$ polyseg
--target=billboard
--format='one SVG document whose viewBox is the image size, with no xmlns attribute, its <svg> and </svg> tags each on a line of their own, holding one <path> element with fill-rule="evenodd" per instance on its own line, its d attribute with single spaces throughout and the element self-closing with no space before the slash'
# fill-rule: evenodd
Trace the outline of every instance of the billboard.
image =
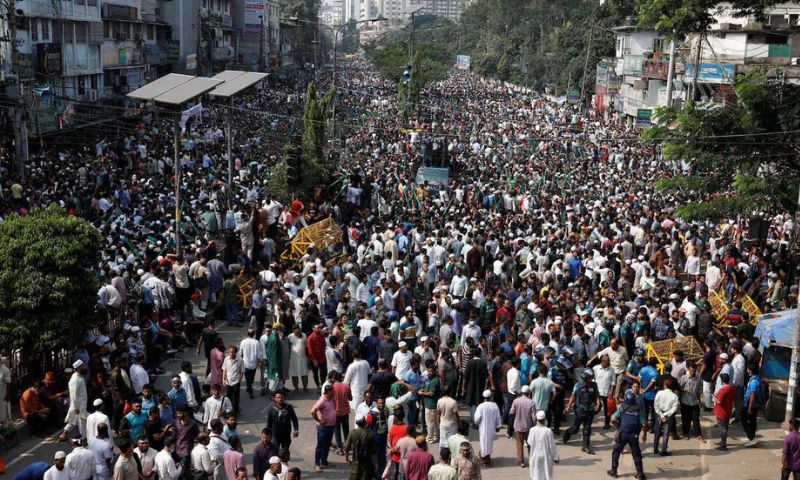
<svg viewBox="0 0 800 480">
<path fill-rule="evenodd" d="M 649 127 L 651 123 L 652 114 L 652 110 L 648 109 L 638 109 L 636 117 L 636 127 Z"/>
<path fill-rule="evenodd" d="M 698 82 L 713 84 L 733 84 L 736 76 L 736 66 L 732 64 L 700 63 L 700 72 L 698 78 Z M 695 65 L 691 63 L 686 63 L 685 68 L 684 82 L 694 80 L 695 74 Z"/>
<path fill-rule="evenodd" d="M 191 54 L 186 56 L 186 69 L 187 71 L 196 70 L 197 68 L 197 54 Z"/>
<path fill-rule="evenodd" d="M 463 70 L 469 70 L 471 66 L 471 57 L 467 55 L 458 55 L 457 58 L 456 64 L 456 68 Z"/>
<path fill-rule="evenodd" d="M 244 25 L 243 32 L 261 32 L 262 28 L 262 23 L 265 24 L 268 22 L 268 18 L 259 18 L 259 16 L 266 16 L 264 5 L 264 1 L 245 0 L 244 5 Z"/>
</svg>

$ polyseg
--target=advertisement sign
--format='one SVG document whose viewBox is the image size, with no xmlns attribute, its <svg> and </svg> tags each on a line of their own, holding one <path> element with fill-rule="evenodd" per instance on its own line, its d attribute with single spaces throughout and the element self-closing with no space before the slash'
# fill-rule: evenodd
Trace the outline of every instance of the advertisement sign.
<svg viewBox="0 0 800 480">
<path fill-rule="evenodd" d="M 608 67 L 605 62 L 601 62 L 597 64 L 596 71 L 596 85 L 603 87 L 608 87 Z"/>
<path fill-rule="evenodd" d="M 567 101 L 570 103 L 574 104 L 579 103 L 580 98 L 578 89 L 573 89 L 568 92 L 567 97 Z"/>
<path fill-rule="evenodd" d="M 175 40 L 169 40 L 167 47 L 167 63 L 178 63 L 180 56 L 180 45 L 179 41 Z"/>
<path fill-rule="evenodd" d="M 196 70 L 197 66 L 197 54 L 186 55 L 186 70 L 190 71 L 192 70 Z"/>
<path fill-rule="evenodd" d="M 641 76 L 642 72 L 643 60 L 643 56 L 639 55 L 626 55 L 623 59 L 623 75 Z"/>
<path fill-rule="evenodd" d="M 602 95 L 596 95 L 595 98 L 595 110 L 598 111 L 603 111 L 604 109 L 604 102 L 605 97 Z"/>
<path fill-rule="evenodd" d="M 457 58 L 456 64 L 456 68 L 463 70 L 469 70 L 471 65 L 471 57 L 467 55 L 458 55 Z"/>
<path fill-rule="evenodd" d="M 648 109 L 638 109 L 636 117 L 636 127 L 649 127 L 651 123 L 652 114 L 652 110 Z"/>
<path fill-rule="evenodd" d="M 700 70 L 698 78 L 698 82 L 713 84 L 733 84 L 736 76 L 736 66 L 732 64 L 700 63 Z M 686 63 L 685 70 L 684 81 L 688 82 L 694 80 L 695 74 L 695 65 L 691 63 Z"/>
<path fill-rule="evenodd" d="M 624 99 L 625 98 L 620 95 L 616 95 L 613 101 L 615 110 L 620 113 L 624 113 Z"/>
<path fill-rule="evenodd" d="M 643 64 L 642 73 L 643 77 L 653 79 L 657 79 L 666 80 L 669 69 L 669 62 L 658 60 L 646 59 Z"/>
<path fill-rule="evenodd" d="M 245 0 L 244 7 L 244 24 L 243 32 L 261 32 L 262 28 L 262 24 L 268 24 L 268 18 L 259 18 L 259 16 L 266 16 L 263 0 L 261 1 Z"/>
</svg>

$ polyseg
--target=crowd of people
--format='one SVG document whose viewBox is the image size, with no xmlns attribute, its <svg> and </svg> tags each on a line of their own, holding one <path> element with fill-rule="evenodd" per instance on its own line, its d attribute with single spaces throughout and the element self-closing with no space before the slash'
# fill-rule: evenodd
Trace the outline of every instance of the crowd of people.
<svg viewBox="0 0 800 480">
<path fill-rule="evenodd" d="M 792 217 L 776 213 L 765 240 L 751 240 L 739 222 L 687 222 L 674 216 L 677 205 L 697 198 L 658 192 L 655 181 L 684 173 L 685 165 L 666 162 L 659 151 L 613 117 L 454 71 L 427 89 L 410 120 L 397 115 L 394 87 L 361 59 L 346 62 L 335 81 L 345 137 L 336 167 L 338 188 L 303 200 L 280 199 L 262 187 L 283 143 L 264 132 L 288 134 L 303 102 L 303 83 L 266 88 L 240 101 L 242 116 L 235 124 L 235 185 L 225 185 L 223 117 L 212 109 L 190 126 L 180 153 L 191 228 L 183 229 L 184 251 L 175 253 L 170 187 L 171 131 L 154 115 L 128 135 L 87 146 L 53 147 L 34 159 L 25 185 L 2 178 L 4 213 L 23 213 L 54 201 L 95 223 L 105 236 L 98 297 L 98 323 L 75 350 L 73 371 L 50 373 L 23 392 L 19 407 L 33 432 L 42 433 L 54 421 L 66 420 L 62 438 L 76 444 L 70 453 L 58 452 L 52 464 L 32 464 L 18 480 L 140 479 L 297 479 L 301 470 L 289 465 L 300 418 L 310 414 L 316 425 L 315 473 L 332 467 L 330 451 L 344 455 L 353 479 L 481 479 L 503 430 L 516 447 L 516 461 L 535 480 L 552 479 L 559 459 L 558 445 L 581 433 L 583 453 L 593 456 L 592 429 L 598 416 L 605 430 L 617 428 L 609 475 L 617 476 L 621 451 L 631 450 L 638 479 L 646 478 L 641 448 L 651 433 L 654 455 L 670 456 L 670 441 L 704 441 L 700 418 L 713 416 L 719 430 L 719 450 L 728 450 L 728 425 L 740 422 L 748 440 L 741 447 L 756 447 L 756 419 L 768 393 L 759 376 L 760 348 L 740 299 L 747 294 L 765 312 L 787 308 L 797 301 Z M 295 231 L 321 218 L 324 211 L 332 214 L 345 235 L 336 252 L 314 246 L 298 262 L 280 262 L 278 255 Z M 266 426 L 252 455 L 245 458 L 237 428 L 242 402 L 257 401 L 268 402 Z M 179 357 L 188 348 L 208 359 L 204 374 L 184 361 L 169 390 L 157 392 L 154 383 L 164 357 Z M 781 466 L 783 476 L 800 475 L 800 436 L 794 423 Z M 669 363 L 645 355 L 649 344 L 671 338 L 704 350 L 673 351 Z M 310 412 L 296 412 L 286 398 L 309 391 L 309 375 L 320 396 Z M 246 310 L 238 299 L 237 273 L 253 273 L 256 287 Z M 446 183 L 415 181 L 420 165 L 449 169 Z M 732 306 L 719 330 L 708 299 L 716 291 Z M 215 325 L 220 322 L 244 329 L 242 342 L 226 346 Z"/>
</svg>

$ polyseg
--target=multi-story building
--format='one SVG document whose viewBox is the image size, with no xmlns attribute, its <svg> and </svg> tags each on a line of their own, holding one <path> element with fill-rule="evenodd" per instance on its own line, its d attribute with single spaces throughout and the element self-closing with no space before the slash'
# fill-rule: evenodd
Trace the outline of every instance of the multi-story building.
<svg viewBox="0 0 800 480">
<path fill-rule="evenodd" d="M 254 70 L 274 69 L 278 66 L 281 47 L 281 21 L 282 9 L 279 0 L 245 0 L 243 11 L 237 12 L 235 24 L 242 26 L 236 29 L 241 32 L 238 45 L 237 62 L 247 68 Z"/>
<path fill-rule="evenodd" d="M 664 36 L 656 32 L 639 30 L 635 25 L 635 21 L 631 19 L 628 25 L 616 27 L 616 40 L 614 72 L 618 80 L 610 85 L 612 89 L 618 85 L 618 93 L 609 101 L 609 106 L 613 105 L 616 110 L 630 122 L 637 118 L 639 123 L 643 123 L 645 117 L 652 118 L 653 111 L 656 107 L 666 105 L 666 68 L 669 63 L 665 61 L 664 48 Z M 603 82 L 604 77 L 602 75 L 597 79 Z M 663 99 L 658 98 L 663 90 Z M 605 77 L 606 82 L 613 79 Z M 602 65 L 598 65 L 598 69 L 602 70 Z"/>
<path fill-rule="evenodd" d="M 222 70 L 232 65 L 236 59 L 235 50 L 236 37 L 233 32 L 232 0 L 159 0 L 159 13 L 172 27 L 172 39 L 178 41 L 176 71 L 203 75 Z"/>
<path fill-rule="evenodd" d="M 94 93 L 95 97 L 122 95 L 137 88 L 147 81 L 158 77 L 171 70 L 169 51 L 171 31 L 170 25 L 158 19 L 154 0 L 112 0 L 101 4 L 101 13 L 103 21 L 103 42 L 101 46 L 101 58 L 104 75 L 104 91 Z"/>
<path fill-rule="evenodd" d="M 447 18 L 453 21 L 459 21 L 462 9 L 461 0 L 407 0 L 405 11 L 406 13 L 417 12 L 424 14 L 434 15 Z"/>
</svg>

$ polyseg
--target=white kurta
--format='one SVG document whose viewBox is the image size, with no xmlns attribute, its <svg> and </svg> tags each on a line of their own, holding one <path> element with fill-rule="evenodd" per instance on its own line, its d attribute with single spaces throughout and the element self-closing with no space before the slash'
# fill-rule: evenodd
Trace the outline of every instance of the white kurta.
<svg viewBox="0 0 800 480">
<path fill-rule="evenodd" d="M 108 416 L 102 412 L 102 411 L 98 410 L 87 416 L 86 431 L 86 435 L 88 440 L 94 439 L 97 435 L 97 425 L 104 424 L 110 428 L 111 424 Z"/>
<path fill-rule="evenodd" d="M 70 472 L 65 466 L 62 470 L 58 470 L 54 464 L 46 471 L 44 475 L 43 480 L 70 480 Z"/>
<path fill-rule="evenodd" d="M 87 408 L 88 400 L 88 396 L 86 384 L 84 377 L 77 372 L 74 372 L 68 384 L 70 403 L 68 412 L 64 422 L 71 426 L 78 426 L 81 436 L 86 436 L 86 419 L 88 415 Z"/>
<path fill-rule="evenodd" d="M 479 428 L 480 446 L 480 457 L 490 456 L 492 452 L 495 433 L 502 425 L 501 413 L 496 403 L 489 401 L 485 401 L 476 407 L 474 419 Z"/>
<path fill-rule="evenodd" d="M 307 376 L 308 372 L 308 363 L 306 350 L 307 342 L 307 337 L 303 333 L 301 338 L 293 334 L 292 334 L 287 337 L 291 350 L 289 364 L 289 377 Z"/>
<path fill-rule="evenodd" d="M 528 443 L 530 446 L 530 456 L 529 463 L 530 475 L 532 480 L 550 480 L 554 479 L 554 464 L 559 458 L 553 434 L 551 430 L 545 426 L 537 425 L 530 430 L 528 437 Z"/>
<path fill-rule="evenodd" d="M 6 401 L 9 385 L 11 382 L 11 372 L 7 366 L 0 364 L 0 424 L 6 425 L 10 417 L 10 403 Z"/>
<path fill-rule="evenodd" d="M 351 389 L 352 399 L 350 402 L 351 409 L 356 410 L 357 406 L 362 403 L 364 394 L 369 382 L 369 376 L 372 372 L 371 368 L 368 362 L 362 359 L 354 362 L 349 365 L 345 374 L 344 383 L 349 384 Z"/>
</svg>

